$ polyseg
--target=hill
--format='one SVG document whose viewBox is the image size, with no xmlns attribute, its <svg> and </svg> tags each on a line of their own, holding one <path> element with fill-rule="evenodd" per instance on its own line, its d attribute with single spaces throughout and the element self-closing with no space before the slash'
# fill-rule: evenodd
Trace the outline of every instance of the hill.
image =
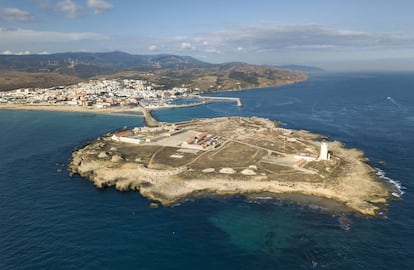
<svg viewBox="0 0 414 270">
<path fill-rule="evenodd" d="M 305 80 L 307 76 L 300 72 L 290 71 L 282 68 L 251 65 L 239 62 L 220 64 L 210 64 L 188 56 L 169 55 L 165 54 L 153 55 L 135 55 L 116 51 L 103 53 L 82 53 L 74 52 L 45 55 L 0 55 L 0 90 L 7 90 L 30 87 L 49 87 L 57 85 L 64 85 L 99 77 L 113 78 L 118 77 L 124 78 L 147 79 L 151 75 L 151 82 L 167 87 L 172 87 L 185 85 L 205 91 L 210 90 L 227 90 L 278 85 Z"/>
</svg>

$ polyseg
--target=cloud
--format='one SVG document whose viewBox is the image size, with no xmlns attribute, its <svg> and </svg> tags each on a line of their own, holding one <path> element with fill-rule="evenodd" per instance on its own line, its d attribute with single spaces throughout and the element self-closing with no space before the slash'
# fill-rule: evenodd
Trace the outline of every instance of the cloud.
<svg viewBox="0 0 414 270">
<path fill-rule="evenodd" d="M 83 49 L 90 51 L 101 51 L 114 50 L 118 48 L 118 46 L 107 47 L 111 42 L 118 41 L 111 39 L 107 36 L 98 33 L 88 32 L 68 32 L 46 31 L 40 31 L 20 28 L 16 29 L 12 29 L 0 28 L 0 51 L 10 50 L 16 52 L 24 52 L 28 50 L 32 53 L 36 53 L 49 52 L 47 53 L 74 51 L 79 51 Z"/>
<path fill-rule="evenodd" d="M 179 47 L 179 49 L 184 50 L 191 50 L 195 49 L 192 45 L 191 43 L 187 42 L 182 42 Z"/>
<path fill-rule="evenodd" d="M 136 37 L 138 41 L 121 42 L 131 44 L 141 44 L 133 49 L 123 48 L 138 53 L 152 49 L 165 53 L 178 54 L 185 54 L 193 56 L 203 55 L 213 62 L 236 61 L 242 61 L 260 64 L 301 63 L 316 64 L 325 61 L 331 62 L 343 59 L 365 59 L 379 57 L 391 57 L 396 52 L 408 56 L 414 56 L 414 36 L 397 33 L 355 31 L 351 30 L 334 28 L 323 25 L 310 24 L 292 25 L 261 24 L 246 26 L 233 26 L 224 28 L 219 31 L 206 32 L 183 36 L 166 36 L 154 38 L 148 37 Z M 150 47 L 155 43 L 157 47 Z"/>
<path fill-rule="evenodd" d="M 65 17 L 71 19 L 77 18 L 81 16 L 81 13 L 82 7 L 71 0 L 62 0 L 56 4 L 56 8 L 57 10 L 65 13 Z"/>
<path fill-rule="evenodd" d="M 391 33 L 375 33 L 351 31 L 330 28 L 320 25 L 274 25 L 271 24 L 248 27 L 240 27 L 219 32 L 203 34 L 203 38 L 211 44 L 229 49 L 230 48 L 243 48 L 243 50 L 253 52 L 264 52 L 297 49 L 306 50 L 331 50 L 355 48 L 365 49 L 368 48 L 386 48 L 404 46 L 412 47 L 414 41 L 414 37 L 405 36 Z"/>
<path fill-rule="evenodd" d="M 205 52 L 210 53 L 221 54 L 221 51 L 216 48 L 207 48 L 206 47 Z"/>
<path fill-rule="evenodd" d="M 34 2 L 39 10 L 48 11 L 52 10 L 54 9 L 53 5 L 50 4 L 48 0 L 32 0 L 30 1 Z"/>
<path fill-rule="evenodd" d="M 97 33 L 85 32 L 60 32 L 42 31 L 38 31 L 26 29 L 10 29 L 0 28 L 0 36 L 2 37 L 0 40 L 0 47 L 9 47 L 8 44 L 22 44 L 45 43 L 62 43 L 70 41 L 95 40 L 104 40 L 109 39 L 105 36 Z"/>
<path fill-rule="evenodd" d="M 113 6 L 112 4 L 104 0 L 87 0 L 87 6 L 92 9 L 93 9 L 95 14 L 98 14 L 107 11 L 107 10 L 112 8 Z"/>
<path fill-rule="evenodd" d="M 35 21 L 35 18 L 30 12 L 16 8 L 4 8 L 0 13 L 0 20 L 11 21 L 20 22 L 24 22 Z"/>
<path fill-rule="evenodd" d="M 154 52 L 154 51 L 158 51 L 158 47 L 155 45 L 151 45 L 148 47 L 149 51 Z"/>
<path fill-rule="evenodd" d="M 10 50 L 6 50 L 4 51 L 0 54 L 5 55 L 29 55 L 30 53 L 30 51 L 24 51 L 14 52 Z"/>
</svg>

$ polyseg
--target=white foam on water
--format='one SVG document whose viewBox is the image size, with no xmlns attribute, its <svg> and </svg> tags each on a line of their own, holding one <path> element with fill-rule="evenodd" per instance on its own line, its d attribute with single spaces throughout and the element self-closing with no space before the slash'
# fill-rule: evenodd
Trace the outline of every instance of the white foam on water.
<svg viewBox="0 0 414 270">
<path fill-rule="evenodd" d="M 375 168 L 377 171 L 376 175 L 383 179 L 387 181 L 397 188 L 398 192 L 392 192 L 391 194 L 394 196 L 399 198 L 400 197 L 404 194 L 404 191 L 402 191 L 406 188 L 403 186 L 402 186 L 400 182 L 389 177 L 387 177 L 384 171 L 378 168 Z"/>
</svg>

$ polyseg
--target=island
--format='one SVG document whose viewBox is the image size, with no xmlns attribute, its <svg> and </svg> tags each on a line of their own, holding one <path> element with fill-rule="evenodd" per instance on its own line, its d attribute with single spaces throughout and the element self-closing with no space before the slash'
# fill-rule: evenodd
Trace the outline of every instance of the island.
<svg viewBox="0 0 414 270">
<path fill-rule="evenodd" d="M 356 149 L 348 149 L 339 141 L 326 141 L 326 137 L 306 131 L 282 128 L 279 122 L 256 117 L 221 117 L 223 118 L 201 119 L 176 123 L 160 123 L 152 118 L 152 125 L 127 129 L 102 136 L 82 147 L 73 151 L 69 168 L 72 174 L 77 174 L 92 181 L 96 187 L 101 188 L 112 186 L 121 191 L 136 190 L 143 196 L 151 200 L 153 206 L 159 204 L 170 206 L 187 199 L 193 199 L 203 196 L 267 195 L 276 198 L 281 195 L 296 194 L 325 198 L 339 203 L 351 210 L 363 215 L 375 216 L 382 212 L 397 191 L 389 184 L 378 177 L 375 169 L 369 166 L 363 152 Z M 148 112 L 147 119 L 152 116 Z"/>
</svg>

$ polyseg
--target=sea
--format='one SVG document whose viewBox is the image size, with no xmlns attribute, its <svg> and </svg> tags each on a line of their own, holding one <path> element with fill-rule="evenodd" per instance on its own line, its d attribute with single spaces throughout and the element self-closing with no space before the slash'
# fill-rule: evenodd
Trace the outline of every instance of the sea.
<svg viewBox="0 0 414 270">
<path fill-rule="evenodd" d="M 127 127 L 144 126 L 142 117 L 37 111 L 0 111 L 0 269 L 273 269 L 414 269 L 414 125 L 414 73 L 333 73 L 310 74 L 308 81 L 291 85 L 235 92 L 217 93 L 211 95 L 241 98 L 244 107 L 238 108 L 234 102 L 223 101 L 196 107 L 155 111 L 154 116 L 161 121 L 173 122 L 198 118 L 232 116 L 257 116 L 279 121 L 284 128 L 303 129 L 328 136 L 328 140 L 340 140 L 348 147 L 364 150 L 371 166 L 376 167 L 382 181 L 391 182 L 400 189 L 400 198 L 394 198 L 380 218 L 365 217 L 351 212 L 332 211 L 315 202 L 299 203 L 287 199 L 273 200 L 241 197 L 219 198 L 203 198 L 185 201 L 173 207 L 150 208 L 148 199 L 141 197 L 137 191 L 119 192 L 113 188 L 97 189 L 88 181 L 76 175 L 71 177 L 67 169 L 72 150 L 103 134 Z M 344 218 L 349 226 L 340 226 Z"/>
</svg>

